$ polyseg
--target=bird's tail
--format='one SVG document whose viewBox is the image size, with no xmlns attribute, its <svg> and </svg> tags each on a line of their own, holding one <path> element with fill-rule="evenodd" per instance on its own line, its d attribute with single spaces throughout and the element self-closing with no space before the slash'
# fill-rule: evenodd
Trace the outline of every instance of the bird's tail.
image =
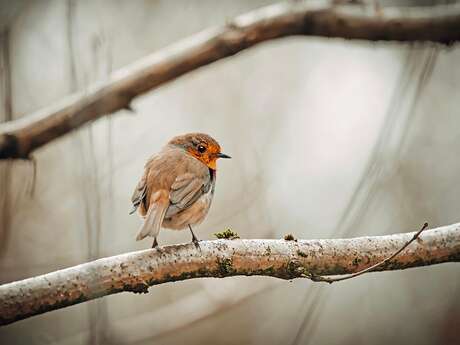
<svg viewBox="0 0 460 345">
<path fill-rule="evenodd" d="M 149 208 L 147 214 L 136 238 L 137 242 L 148 236 L 154 237 L 156 238 L 160 230 L 168 205 L 163 203 L 152 203 Z"/>
</svg>

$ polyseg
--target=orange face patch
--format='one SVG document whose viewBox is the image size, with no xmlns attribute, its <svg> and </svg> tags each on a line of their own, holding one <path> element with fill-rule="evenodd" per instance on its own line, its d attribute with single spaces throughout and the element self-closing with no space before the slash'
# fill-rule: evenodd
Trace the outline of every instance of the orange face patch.
<svg viewBox="0 0 460 345">
<path fill-rule="evenodd" d="M 200 152 L 197 148 L 198 147 L 191 147 L 187 150 L 191 155 L 195 157 L 206 165 L 210 168 L 216 171 L 217 165 L 218 154 L 220 153 L 220 147 L 216 145 L 203 143 L 202 147 L 203 146 L 205 147 L 205 151 L 204 152 Z"/>
<path fill-rule="evenodd" d="M 210 168 L 214 170 L 218 169 L 217 168 L 217 160 L 215 157 L 214 159 L 208 162 L 207 165 Z"/>
</svg>

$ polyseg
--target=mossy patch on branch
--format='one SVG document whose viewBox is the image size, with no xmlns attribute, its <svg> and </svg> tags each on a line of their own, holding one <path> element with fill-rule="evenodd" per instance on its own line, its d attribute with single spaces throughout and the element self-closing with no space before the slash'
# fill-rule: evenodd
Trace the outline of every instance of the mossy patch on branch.
<svg viewBox="0 0 460 345">
<path fill-rule="evenodd" d="M 231 240 L 240 238 L 238 234 L 230 229 L 226 229 L 226 230 L 212 234 L 217 238 L 220 239 L 229 239 Z"/>
<path fill-rule="evenodd" d="M 305 278 L 312 279 L 315 275 L 309 272 L 308 268 L 304 266 L 303 267 L 302 263 L 296 260 L 291 260 L 288 264 L 286 268 L 287 274 L 287 279 L 301 278 Z"/>
<path fill-rule="evenodd" d="M 218 265 L 218 269 L 221 276 L 226 276 L 232 273 L 233 271 L 233 263 L 231 258 L 218 258 L 217 261 Z"/>
<path fill-rule="evenodd" d="M 284 237 L 284 240 L 289 241 L 297 241 L 297 240 L 293 235 L 289 233 L 290 234 L 286 234 Z"/>
<path fill-rule="evenodd" d="M 308 256 L 309 255 L 304 252 L 300 250 L 298 250 L 297 253 L 298 255 L 305 258 L 308 257 Z"/>
</svg>

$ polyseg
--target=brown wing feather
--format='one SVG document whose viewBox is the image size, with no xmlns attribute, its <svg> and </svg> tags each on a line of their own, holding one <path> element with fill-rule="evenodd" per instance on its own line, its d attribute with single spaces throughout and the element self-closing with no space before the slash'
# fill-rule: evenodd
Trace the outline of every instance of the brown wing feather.
<svg viewBox="0 0 460 345">
<path fill-rule="evenodd" d="M 170 195 L 170 205 L 166 214 L 166 218 L 170 217 L 179 212 L 189 207 L 199 199 L 205 192 L 206 187 L 210 180 L 209 174 L 199 174 L 187 173 L 177 177 L 171 188 Z"/>
<path fill-rule="evenodd" d="M 170 208 L 167 213 L 167 217 L 172 215 L 187 207 L 201 196 L 204 190 L 208 190 L 211 182 L 209 170 L 206 166 L 195 158 L 187 154 L 184 150 L 167 146 L 158 154 L 149 159 L 145 166 L 144 174 L 135 189 L 132 198 L 133 208 L 133 212 L 140 207 L 140 213 L 143 217 L 147 214 L 150 203 L 150 196 L 160 190 L 165 190 L 170 192 Z"/>
<path fill-rule="evenodd" d="M 132 204 L 133 204 L 133 208 L 130 212 L 130 214 L 132 214 L 137 210 L 139 206 L 145 199 L 146 194 L 147 192 L 146 175 L 144 173 L 144 175 L 139 182 L 136 187 L 131 198 Z M 146 208 L 145 205 L 144 203 L 144 208 Z"/>
</svg>

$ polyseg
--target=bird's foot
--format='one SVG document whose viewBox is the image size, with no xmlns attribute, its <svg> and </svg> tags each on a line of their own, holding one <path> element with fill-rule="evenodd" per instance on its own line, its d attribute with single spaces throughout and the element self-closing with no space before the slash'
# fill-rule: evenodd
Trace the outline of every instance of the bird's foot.
<svg viewBox="0 0 460 345">
<path fill-rule="evenodd" d="M 194 244 L 197 249 L 201 249 L 199 243 L 200 242 L 202 241 L 200 240 L 195 237 L 195 238 L 192 239 L 192 243 Z"/>
<path fill-rule="evenodd" d="M 192 242 L 198 250 L 199 249 L 200 249 L 199 243 L 200 241 L 195 235 L 190 224 L 188 226 L 190 230 L 192 237 Z"/>
</svg>

